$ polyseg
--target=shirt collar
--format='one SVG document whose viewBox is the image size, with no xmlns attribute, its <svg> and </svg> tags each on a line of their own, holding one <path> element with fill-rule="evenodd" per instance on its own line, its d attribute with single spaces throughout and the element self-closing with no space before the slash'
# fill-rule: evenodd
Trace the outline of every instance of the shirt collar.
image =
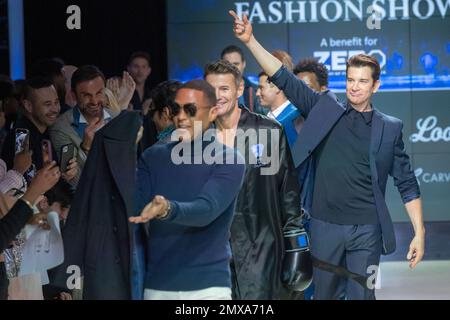
<svg viewBox="0 0 450 320">
<path fill-rule="evenodd" d="M 285 102 L 274 110 L 269 112 L 268 115 L 269 118 L 275 119 L 290 105 L 290 101 L 286 100 L 288 101 Z"/>
<path fill-rule="evenodd" d="M 354 113 L 353 117 L 358 115 L 358 114 L 362 117 L 365 122 L 365 123 L 369 125 L 372 121 L 373 113 L 373 107 L 371 104 L 371 108 L 372 110 L 368 112 L 359 112 L 349 103 L 347 103 L 345 113 L 348 115 L 352 113 Z"/>
<path fill-rule="evenodd" d="M 164 139 L 168 136 L 172 134 L 172 133 L 175 129 L 175 126 L 173 125 L 171 125 L 165 129 L 161 132 L 159 133 L 157 137 L 158 141 L 160 141 Z"/>
<path fill-rule="evenodd" d="M 111 115 L 104 109 L 106 108 L 103 108 L 103 119 L 105 120 L 109 120 L 111 119 Z M 82 123 L 87 124 L 87 121 L 81 112 L 80 113 L 79 117 L 79 121 L 80 125 Z"/>
</svg>

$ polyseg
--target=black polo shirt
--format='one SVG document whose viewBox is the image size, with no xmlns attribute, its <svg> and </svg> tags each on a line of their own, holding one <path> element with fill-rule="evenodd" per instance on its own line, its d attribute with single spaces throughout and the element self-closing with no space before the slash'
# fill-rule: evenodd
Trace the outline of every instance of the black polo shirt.
<svg viewBox="0 0 450 320">
<path fill-rule="evenodd" d="M 366 224 L 378 224 L 378 219 L 372 186 L 369 156 L 373 111 L 367 112 L 357 112 L 348 102 L 346 111 L 319 146 L 314 154 L 316 163 L 315 183 L 313 197 L 312 215 L 315 218 L 337 224 L 349 225 Z"/>
</svg>

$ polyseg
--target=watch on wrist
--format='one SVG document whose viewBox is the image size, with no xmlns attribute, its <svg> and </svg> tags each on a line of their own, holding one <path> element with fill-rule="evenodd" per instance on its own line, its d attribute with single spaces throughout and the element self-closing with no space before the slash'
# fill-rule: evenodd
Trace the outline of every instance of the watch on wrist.
<svg viewBox="0 0 450 320">
<path fill-rule="evenodd" d="M 25 199 L 23 197 L 19 199 L 22 200 L 33 212 L 34 208 L 33 204 L 29 201 Z"/>
<path fill-rule="evenodd" d="M 166 220 L 169 215 L 171 211 L 171 205 L 169 200 L 165 199 L 167 202 L 167 207 L 165 211 L 160 215 L 158 215 L 157 219 L 162 220 Z"/>
</svg>

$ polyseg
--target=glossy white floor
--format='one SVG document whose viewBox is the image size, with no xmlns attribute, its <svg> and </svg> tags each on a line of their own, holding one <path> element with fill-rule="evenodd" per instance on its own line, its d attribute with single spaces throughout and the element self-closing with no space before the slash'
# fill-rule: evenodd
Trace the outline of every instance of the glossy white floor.
<svg viewBox="0 0 450 320">
<path fill-rule="evenodd" d="M 424 261 L 420 264 L 414 270 L 410 270 L 407 262 L 382 262 L 380 272 L 381 287 L 377 291 L 376 295 L 378 300 L 450 300 L 450 261 Z"/>
</svg>

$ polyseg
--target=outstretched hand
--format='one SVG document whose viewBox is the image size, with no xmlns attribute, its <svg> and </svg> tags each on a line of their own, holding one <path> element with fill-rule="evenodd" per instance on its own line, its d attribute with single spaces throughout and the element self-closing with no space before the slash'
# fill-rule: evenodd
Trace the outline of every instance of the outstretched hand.
<svg viewBox="0 0 450 320">
<path fill-rule="evenodd" d="M 141 223 L 145 223 L 153 219 L 161 217 L 167 210 L 168 206 L 169 206 L 168 201 L 162 196 L 158 196 L 158 195 L 154 197 L 154 198 L 142 211 L 140 216 L 132 217 L 129 218 L 129 221 L 136 224 Z"/>
<path fill-rule="evenodd" d="M 247 15 L 244 14 L 242 19 L 240 19 L 236 13 L 232 10 L 230 10 L 229 13 L 234 19 L 233 31 L 236 37 L 237 38 L 245 44 L 249 42 L 253 34 L 253 29 Z"/>
</svg>

